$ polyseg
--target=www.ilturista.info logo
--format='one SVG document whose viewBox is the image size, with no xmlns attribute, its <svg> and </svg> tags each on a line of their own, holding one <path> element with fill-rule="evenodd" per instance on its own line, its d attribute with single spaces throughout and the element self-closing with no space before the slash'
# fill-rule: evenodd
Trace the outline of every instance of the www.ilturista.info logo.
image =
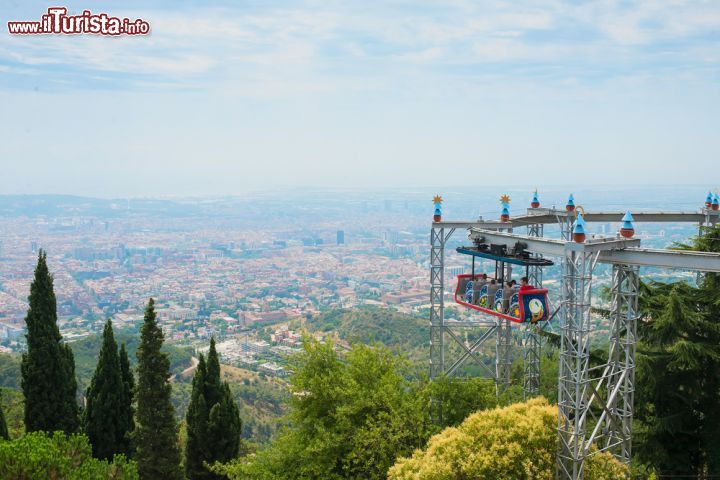
<svg viewBox="0 0 720 480">
<path fill-rule="evenodd" d="M 106 13 L 94 14 L 87 10 L 78 15 L 68 15 L 68 9 L 64 7 L 52 7 L 47 9 L 47 14 L 43 14 L 40 21 L 7 21 L 9 34 L 20 35 L 53 34 L 90 34 L 116 36 L 121 35 L 147 35 L 150 31 L 149 23 L 139 18 L 134 20 L 110 16 Z"/>
</svg>

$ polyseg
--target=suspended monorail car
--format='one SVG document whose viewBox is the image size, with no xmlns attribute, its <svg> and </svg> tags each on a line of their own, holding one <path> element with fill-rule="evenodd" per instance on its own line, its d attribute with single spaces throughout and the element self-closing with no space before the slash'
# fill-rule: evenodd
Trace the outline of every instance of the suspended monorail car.
<svg viewBox="0 0 720 480">
<path fill-rule="evenodd" d="M 457 247 L 458 253 L 472 256 L 472 273 L 458 275 L 455 296 L 456 303 L 481 312 L 518 323 L 530 322 L 534 323 L 549 319 L 548 289 L 527 286 L 517 289 L 507 287 L 506 282 L 510 281 L 507 264 L 525 267 L 525 277 L 529 276 L 529 267 L 543 267 L 553 265 L 552 261 L 542 258 L 534 257 L 524 250 L 522 243 L 517 244 L 512 252 L 507 252 L 505 245 L 486 245 L 481 243 L 471 247 Z M 493 277 L 484 273 L 479 274 L 475 272 L 475 258 L 487 259 L 495 262 L 495 271 Z"/>
</svg>

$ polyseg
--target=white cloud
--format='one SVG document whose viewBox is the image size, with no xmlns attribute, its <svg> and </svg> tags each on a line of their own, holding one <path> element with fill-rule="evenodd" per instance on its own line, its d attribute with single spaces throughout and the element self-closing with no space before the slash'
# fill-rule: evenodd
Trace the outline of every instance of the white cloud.
<svg viewBox="0 0 720 480">
<path fill-rule="evenodd" d="M 567 78 L 582 78 L 578 65 L 591 63 L 606 76 L 631 64 L 651 68 L 654 61 L 688 64 L 718 61 L 713 48 L 696 49 L 693 38 L 720 30 L 720 5 L 716 2 L 692 3 L 639 1 L 631 4 L 609 0 L 583 3 L 555 0 L 512 2 L 460 0 L 449 2 L 391 2 L 379 5 L 312 3 L 247 11 L 240 9 L 207 7 L 180 11 L 134 9 L 113 14 L 144 18 L 151 22 L 152 35 L 145 37 L 108 38 L 88 37 L 0 37 L 0 60 L 41 69 L 45 66 L 65 67 L 70 74 L 76 72 L 79 79 L 126 75 L 128 89 L 151 83 L 201 88 L 267 81 L 290 84 L 292 76 L 308 87 L 314 82 L 323 89 L 335 82 L 366 81 L 370 86 L 383 69 L 386 83 L 415 72 L 440 78 L 449 76 L 448 66 L 465 68 L 469 74 L 476 65 L 497 64 L 500 77 L 505 65 L 533 64 L 533 75 L 544 69 L 553 76 L 562 70 Z"/>
</svg>

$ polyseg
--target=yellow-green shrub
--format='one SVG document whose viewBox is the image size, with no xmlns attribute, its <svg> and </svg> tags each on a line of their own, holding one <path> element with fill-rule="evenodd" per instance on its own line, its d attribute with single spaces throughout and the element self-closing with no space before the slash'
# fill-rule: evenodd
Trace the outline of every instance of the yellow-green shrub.
<svg viewBox="0 0 720 480">
<path fill-rule="evenodd" d="M 389 480 L 460 480 L 468 479 L 549 480 L 554 478 L 556 445 L 557 407 L 548 404 L 544 398 L 538 398 L 526 402 L 479 412 L 471 415 L 459 427 L 446 429 L 431 438 L 425 449 L 415 451 L 411 458 L 400 459 L 388 472 Z M 626 477 L 626 468 L 608 454 L 597 453 L 589 458 L 586 465 L 586 479 L 591 480 L 607 480 Z"/>
</svg>

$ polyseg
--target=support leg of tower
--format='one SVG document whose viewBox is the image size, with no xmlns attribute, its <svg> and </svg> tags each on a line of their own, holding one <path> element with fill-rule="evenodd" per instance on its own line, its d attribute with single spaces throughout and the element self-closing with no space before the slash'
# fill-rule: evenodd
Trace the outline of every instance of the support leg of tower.
<svg viewBox="0 0 720 480">
<path fill-rule="evenodd" d="M 540 380 L 540 338 L 538 334 L 537 325 L 528 322 L 524 327 L 523 334 L 523 355 L 524 369 L 523 394 L 524 400 L 535 397 L 539 394 Z"/>
<path fill-rule="evenodd" d="M 510 356 L 510 352 L 512 341 L 512 336 L 510 321 L 502 318 L 497 318 L 496 343 L 496 393 L 498 396 L 506 392 L 510 383 L 510 371 L 511 367 Z"/>
<path fill-rule="evenodd" d="M 606 423 L 608 433 L 605 445 L 624 464 L 630 464 L 632 449 L 632 433 L 633 403 L 635 387 L 635 353 L 637 340 L 636 336 L 638 309 L 639 267 L 626 265 L 614 265 L 612 279 L 612 307 L 610 349 L 610 374 L 608 378 L 608 410 L 610 417 Z"/>
<path fill-rule="evenodd" d="M 580 480 L 584 478 L 584 465 L 587 454 L 586 443 L 587 416 L 589 412 L 591 386 L 589 380 L 590 312 L 592 272 L 597 255 L 580 250 L 566 250 L 562 265 L 563 272 L 562 289 L 564 306 L 560 324 L 561 341 L 558 390 L 558 437 L 557 478 L 562 479 Z"/>
<path fill-rule="evenodd" d="M 541 341 L 537 325 L 527 323 L 523 331 L 523 338 L 522 342 L 523 352 L 524 373 L 523 382 L 523 399 L 533 398 L 539 394 L 540 380 L 540 363 Z M 538 266 L 529 267 L 529 283 L 540 289 L 543 281 L 542 274 L 542 268 Z M 543 224 L 533 224 L 528 226 L 528 236 L 543 237 Z"/>
<path fill-rule="evenodd" d="M 433 228 L 431 230 L 431 245 L 430 268 L 431 273 L 430 312 L 430 378 L 436 378 L 445 372 L 444 359 L 444 263 L 445 237 L 444 228 Z"/>
</svg>

